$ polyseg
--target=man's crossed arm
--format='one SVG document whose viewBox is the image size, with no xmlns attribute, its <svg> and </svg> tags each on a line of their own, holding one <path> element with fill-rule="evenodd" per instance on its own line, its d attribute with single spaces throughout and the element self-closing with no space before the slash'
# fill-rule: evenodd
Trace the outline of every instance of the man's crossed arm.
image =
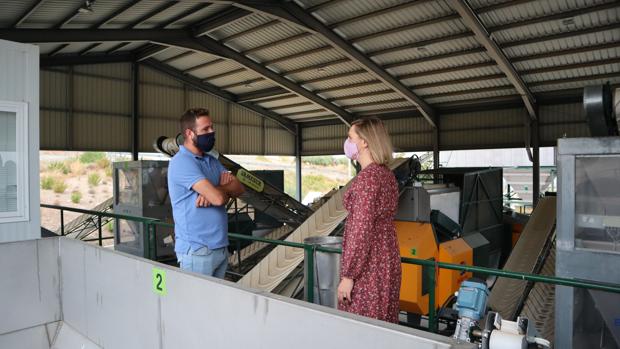
<svg viewBox="0 0 620 349">
<path fill-rule="evenodd" d="M 220 178 L 220 186 L 214 186 L 211 182 L 206 179 L 204 179 L 194 184 L 192 187 L 199 195 L 196 201 L 196 207 L 207 207 L 211 205 L 220 206 L 226 204 L 231 197 L 234 198 L 238 197 L 244 193 L 245 189 L 236 177 L 229 172 L 222 172 Z"/>
</svg>

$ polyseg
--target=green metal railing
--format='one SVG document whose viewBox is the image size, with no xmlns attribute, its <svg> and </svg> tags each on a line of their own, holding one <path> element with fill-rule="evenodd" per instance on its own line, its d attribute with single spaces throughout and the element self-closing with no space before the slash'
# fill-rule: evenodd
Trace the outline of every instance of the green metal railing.
<svg viewBox="0 0 620 349">
<path fill-rule="evenodd" d="M 620 285 L 607 283 L 601 283 L 565 278 L 500 270 L 490 268 L 447 263 L 414 258 L 401 257 L 401 263 L 418 265 L 422 267 L 424 273 L 429 272 L 429 300 L 428 329 L 433 332 L 438 332 L 438 322 L 435 303 L 436 273 L 438 269 L 445 269 L 482 274 L 492 276 L 503 277 L 525 281 L 536 282 L 616 293 L 620 293 Z M 102 216 L 126 220 L 130 220 L 142 223 L 147 234 L 144 234 L 145 258 L 155 260 L 157 253 L 155 238 L 158 226 L 171 228 L 175 225 L 152 218 L 142 217 L 92 211 L 54 205 L 41 204 L 41 207 L 61 210 L 61 225 L 63 221 L 63 211 L 70 211 L 91 214 L 99 217 L 99 224 Z M 316 252 L 336 253 L 340 254 L 342 250 L 338 249 L 287 241 L 269 239 L 233 233 L 227 234 L 231 239 L 246 240 L 302 249 L 309 266 L 314 264 L 314 256 Z M 307 301 L 314 302 L 314 268 L 309 268 L 305 282 Z M 101 223 L 99 228 L 99 245 L 101 245 L 101 235 Z M 64 232 L 62 226 L 60 232 Z"/>
</svg>

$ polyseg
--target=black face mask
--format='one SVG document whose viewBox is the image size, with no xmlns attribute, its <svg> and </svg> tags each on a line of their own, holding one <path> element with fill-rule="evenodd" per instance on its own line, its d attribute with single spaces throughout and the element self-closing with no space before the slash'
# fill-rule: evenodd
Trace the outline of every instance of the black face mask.
<svg viewBox="0 0 620 349">
<path fill-rule="evenodd" d="M 193 140 L 196 147 L 205 153 L 210 151 L 213 149 L 215 142 L 215 132 L 211 132 L 206 134 L 195 136 Z"/>
</svg>

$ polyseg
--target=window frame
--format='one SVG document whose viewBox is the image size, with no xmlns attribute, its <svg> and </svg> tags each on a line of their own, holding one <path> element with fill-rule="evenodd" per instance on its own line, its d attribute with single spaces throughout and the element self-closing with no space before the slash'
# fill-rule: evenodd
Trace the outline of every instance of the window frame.
<svg viewBox="0 0 620 349">
<path fill-rule="evenodd" d="M 17 210 L 9 212 L 0 212 L 0 224 L 5 223 L 23 222 L 29 220 L 29 155 L 28 109 L 28 104 L 25 102 L 20 102 L 0 100 L 0 112 L 15 113 L 16 119 L 15 127 L 16 165 L 16 178 L 17 188 L 16 192 L 17 198 Z"/>
</svg>

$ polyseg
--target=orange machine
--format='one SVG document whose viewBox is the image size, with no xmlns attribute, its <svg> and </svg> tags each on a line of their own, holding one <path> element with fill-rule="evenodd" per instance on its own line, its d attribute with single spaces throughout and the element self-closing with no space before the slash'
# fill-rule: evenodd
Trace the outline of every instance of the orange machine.
<svg viewBox="0 0 620 349">
<path fill-rule="evenodd" d="M 473 265 L 473 249 L 461 238 L 444 242 L 438 245 L 436 236 L 431 223 L 402 221 L 395 221 L 396 230 L 402 257 L 416 258 L 458 264 Z M 403 263 L 402 268 L 402 277 L 400 297 L 400 308 L 405 311 L 420 314 L 428 314 L 429 284 L 421 266 Z M 437 272 L 435 295 L 436 307 L 441 306 L 460 286 L 461 282 L 471 277 L 471 273 L 463 273 L 458 271 L 442 269 Z"/>
</svg>

